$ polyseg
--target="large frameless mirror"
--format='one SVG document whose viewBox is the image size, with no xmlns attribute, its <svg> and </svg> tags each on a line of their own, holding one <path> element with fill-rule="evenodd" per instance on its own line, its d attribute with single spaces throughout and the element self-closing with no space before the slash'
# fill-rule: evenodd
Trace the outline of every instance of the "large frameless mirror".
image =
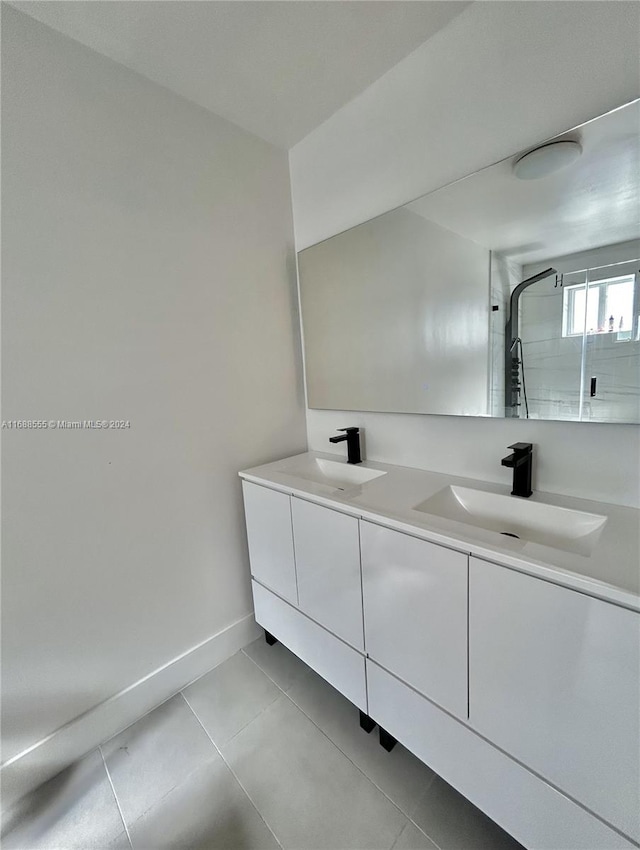
<svg viewBox="0 0 640 850">
<path fill-rule="evenodd" d="M 307 249 L 298 254 L 309 407 L 319 408 L 606 422 L 640 422 L 640 101 L 636 101 Z"/>
</svg>

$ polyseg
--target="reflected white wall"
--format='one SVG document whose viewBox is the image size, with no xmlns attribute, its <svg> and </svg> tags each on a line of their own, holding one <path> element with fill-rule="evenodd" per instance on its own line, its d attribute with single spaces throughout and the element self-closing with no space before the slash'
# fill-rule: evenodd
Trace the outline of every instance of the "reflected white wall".
<svg viewBox="0 0 640 850">
<path fill-rule="evenodd" d="M 299 255 L 299 265 L 308 401 L 310 407 L 448 414 L 488 415 L 488 331 L 489 251 L 407 209 L 398 209 L 306 250 Z"/>
</svg>

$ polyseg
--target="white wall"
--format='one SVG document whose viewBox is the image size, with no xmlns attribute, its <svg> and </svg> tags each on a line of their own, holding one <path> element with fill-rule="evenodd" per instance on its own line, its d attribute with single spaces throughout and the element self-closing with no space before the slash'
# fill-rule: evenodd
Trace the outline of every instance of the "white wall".
<svg viewBox="0 0 640 850">
<path fill-rule="evenodd" d="M 545 2 L 480 2 L 472 4 L 450 24 L 290 150 L 296 241 L 299 250 L 506 156 L 639 96 L 637 50 L 640 4 L 627 2 Z M 640 445 L 638 426 L 491 420 L 399 414 L 356 414 L 309 410 L 307 415 L 309 448 L 321 451 L 330 448 L 327 441 L 335 426 L 366 425 L 368 458 L 506 482 L 507 471 L 498 464 L 509 443 L 522 439 L 537 443 L 537 488 L 632 505 L 640 504 L 638 481 Z"/>
<path fill-rule="evenodd" d="M 296 243 L 299 250 L 579 124 L 639 96 L 638 51 L 640 5 L 632 0 L 526 0 L 474 2 L 460 15 L 290 150 Z"/>
<path fill-rule="evenodd" d="M 6 6 L 2 19 L 4 420 L 124 419 L 132 425 L 123 431 L 4 431 L 3 686 L 3 755 L 6 760 L 240 620 L 245 625 L 225 647 L 250 636 L 252 609 L 238 470 L 306 449 L 287 154 Z M 205 644 L 137 689 L 136 703 L 110 709 L 83 739 L 86 750 L 113 724 L 123 726 L 204 669 L 224 650 Z M 62 765 L 79 745 L 74 738 L 50 753 L 48 742 L 14 765 L 22 786 Z"/>
</svg>

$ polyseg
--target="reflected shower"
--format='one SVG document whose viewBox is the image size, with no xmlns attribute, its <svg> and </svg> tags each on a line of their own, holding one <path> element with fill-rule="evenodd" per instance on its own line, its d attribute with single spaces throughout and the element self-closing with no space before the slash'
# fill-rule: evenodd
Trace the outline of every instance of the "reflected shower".
<svg viewBox="0 0 640 850">
<path fill-rule="evenodd" d="M 553 274 L 559 274 L 555 268 L 551 267 L 523 281 L 516 286 L 510 296 L 509 317 L 505 326 L 505 416 L 509 418 L 519 418 L 520 399 L 521 391 L 525 402 L 526 418 L 528 418 L 528 404 L 527 400 L 522 349 L 522 341 L 519 335 L 519 314 L 518 309 L 520 296 L 524 290 L 533 284 L 548 277 Z"/>
</svg>

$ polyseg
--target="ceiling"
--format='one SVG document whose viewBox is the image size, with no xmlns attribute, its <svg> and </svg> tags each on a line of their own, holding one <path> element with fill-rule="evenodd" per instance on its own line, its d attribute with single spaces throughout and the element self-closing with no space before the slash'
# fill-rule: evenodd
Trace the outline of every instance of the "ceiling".
<svg viewBox="0 0 640 850">
<path fill-rule="evenodd" d="M 552 258 L 640 238 L 640 226 L 640 101 L 636 101 L 557 137 L 580 141 L 583 151 L 577 162 L 541 179 L 521 181 L 513 176 L 512 166 L 518 154 L 430 194 L 408 205 L 409 209 L 442 226 L 521 264 L 537 263 Z"/>
<path fill-rule="evenodd" d="M 288 149 L 471 5 L 463 0 L 371 0 L 309 0 L 300 3 L 283 0 L 97 0 L 91 2 L 32 0 L 11 3 L 15 8 L 280 147 Z"/>
</svg>

